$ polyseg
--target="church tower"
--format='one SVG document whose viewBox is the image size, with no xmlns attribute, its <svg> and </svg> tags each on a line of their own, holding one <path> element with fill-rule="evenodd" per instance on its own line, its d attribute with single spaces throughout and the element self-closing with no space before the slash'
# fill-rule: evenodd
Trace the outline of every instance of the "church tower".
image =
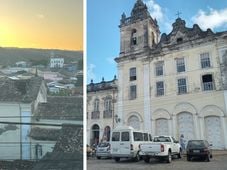
<svg viewBox="0 0 227 170">
<path fill-rule="evenodd" d="M 122 14 L 120 24 L 120 57 L 123 56 L 134 53 L 141 52 L 148 49 L 151 49 L 158 43 L 160 34 L 159 27 L 156 20 L 151 17 L 148 11 L 147 7 L 143 2 L 142 0 L 137 0 L 131 12 L 131 16 L 130 17 L 126 17 L 125 13 Z"/>
</svg>

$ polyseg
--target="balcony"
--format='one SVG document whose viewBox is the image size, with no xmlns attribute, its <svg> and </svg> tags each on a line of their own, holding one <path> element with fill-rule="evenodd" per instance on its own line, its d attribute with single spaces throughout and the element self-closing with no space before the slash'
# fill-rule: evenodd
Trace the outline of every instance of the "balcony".
<svg viewBox="0 0 227 170">
<path fill-rule="evenodd" d="M 213 82 L 204 82 L 203 85 L 203 90 L 206 91 L 213 90 L 214 89 L 213 84 Z"/>
<path fill-rule="evenodd" d="M 100 117 L 100 111 L 93 111 L 91 114 L 91 119 L 99 119 Z"/>
<path fill-rule="evenodd" d="M 107 111 L 103 111 L 103 118 L 112 118 L 113 111 L 111 110 L 105 110 Z"/>
</svg>

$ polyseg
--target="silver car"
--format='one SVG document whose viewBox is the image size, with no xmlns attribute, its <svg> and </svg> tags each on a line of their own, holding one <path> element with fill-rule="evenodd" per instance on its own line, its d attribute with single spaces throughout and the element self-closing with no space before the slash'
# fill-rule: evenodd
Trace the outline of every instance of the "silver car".
<svg viewBox="0 0 227 170">
<path fill-rule="evenodd" d="M 99 143 L 96 149 L 96 157 L 97 159 L 101 159 L 101 157 L 106 157 L 110 158 L 111 157 L 110 152 L 110 144 L 107 142 L 103 142 L 105 143 Z"/>
</svg>

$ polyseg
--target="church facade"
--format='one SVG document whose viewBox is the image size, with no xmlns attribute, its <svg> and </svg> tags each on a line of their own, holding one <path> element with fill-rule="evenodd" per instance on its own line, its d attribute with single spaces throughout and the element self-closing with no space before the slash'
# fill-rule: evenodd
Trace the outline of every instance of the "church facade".
<svg viewBox="0 0 227 170">
<path fill-rule="evenodd" d="M 115 114 L 116 113 L 117 85 L 117 80 L 115 75 L 114 79 L 110 81 L 106 81 L 105 82 L 104 77 L 101 82 L 97 83 L 93 83 L 93 79 L 90 84 L 87 85 L 87 143 L 90 145 L 97 144 L 102 141 L 109 141 L 110 139 L 110 134 L 113 128 L 117 126 L 117 122 L 114 120 L 117 118 Z"/>
<path fill-rule="evenodd" d="M 116 60 L 118 67 L 117 97 L 115 115 L 118 119 L 118 124 L 123 125 L 129 125 L 137 129 L 151 132 L 152 135 L 171 135 L 178 139 L 183 134 L 186 142 L 191 139 L 206 139 L 212 144 L 214 149 L 227 149 L 227 47 L 227 32 L 223 32 L 215 33 L 208 29 L 204 31 L 195 23 L 192 28 L 186 27 L 185 21 L 178 17 L 172 25 L 172 31 L 168 34 L 163 33 L 160 37 L 159 27 L 157 21 L 150 16 L 147 7 L 141 0 L 137 0 L 128 18 L 123 12 L 120 23 L 120 53 Z"/>
</svg>

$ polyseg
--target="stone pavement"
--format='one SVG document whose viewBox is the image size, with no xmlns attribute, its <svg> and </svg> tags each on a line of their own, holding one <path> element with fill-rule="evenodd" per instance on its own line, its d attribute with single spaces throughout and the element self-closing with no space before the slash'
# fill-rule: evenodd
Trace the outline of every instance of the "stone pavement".
<svg viewBox="0 0 227 170">
<path fill-rule="evenodd" d="M 227 150 L 212 150 L 212 154 L 215 155 L 227 155 Z"/>
<path fill-rule="evenodd" d="M 215 155 L 227 155 L 227 150 L 212 150 L 213 157 Z M 187 157 L 186 156 L 186 153 L 184 151 L 183 156 Z"/>
</svg>

